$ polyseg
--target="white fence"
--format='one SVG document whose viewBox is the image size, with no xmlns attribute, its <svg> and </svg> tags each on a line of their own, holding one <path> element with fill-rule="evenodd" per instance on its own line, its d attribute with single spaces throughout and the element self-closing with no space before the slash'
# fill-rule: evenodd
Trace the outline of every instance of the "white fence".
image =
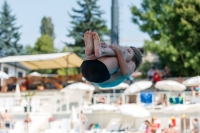
<svg viewBox="0 0 200 133">
<path fill-rule="evenodd" d="M 158 101 L 163 98 L 164 93 L 166 96 L 167 106 L 170 105 L 171 105 L 170 100 L 170 98 L 176 97 L 180 94 L 183 99 L 183 104 L 190 104 L 190 102 L 192 98 L 192 93 L 190 92 L 186 92 L 187 91 L 183 92 L 145 92 L 142 94 L 147 94 L 151 93 L 152 95 L 152 102 L 148 104 L 146 103 L 141 102 L 141 97 L 140 99 L 141 93 L 139 93 L 131 95 L 126 95 L 121 93 L 112 94 L 114 93 L 101 94 L 97 94 L 93 95 L 93 104 L 101 103 L 110 104 L 119 104 L 134 103 L 139 104 L 143 106 L 149 110 L 153 111 L 158 110 L 164 107 L 164 105 L 158 105 Z"/>
<path fill-rule="evenodd" d="M 22 95 L 21 99 L 15 99 L 15 94 L 13 93 L 0 93 L 0 112 L 5 112 L 3 111 L 7 110 L 13 114 L 23 114 L 29 112 L 44 112 L 56 114 L 65 114 L 70 112 L 72 105 L 78 106 L 78 103 L 84 99 L 84 94 L 81 92 L 75 92 L 68 94 L 63 94 L 57 91 L 47 92 L 49 91 L 45 92 L 37 92 L 34 96 L 30 97 L 23 97 L 27 93 L 22 93 Z M 183 98 L 183 104 L 189 104 L 192 97 L 192 96 L 191 92 L 181 92 L 183 93 L 177 92 L 155 92 L 153 93 L 152 94 L 152 101 L 150 104 L 146 104 L 142 103 L 140 97 L 141 93 L 139 93 L 132 95 L 125 95 L 121 93 L 112 93 L 104 94 L 106 93 L 100 94 L 94 94 L 93 97 L 93 104 L 101 103 L 112 104 L 117 104 L 134 103 L 142 105 L 149 110 L 153 111 L 161 109 L 164 105 L 157 105 L 158 100 L 165 94 L 167 98 L 167 105 L 170 105 L 169 98 L 172 97 L 177 97 L 180 93 Z"/>
<path fill-rule="evenodd" d="M 77 95 L 75 96 L 72 94 L 63 94 L 59 92 L 53 91 L 55 92 L 37 92 L 33 97 L 27 96 L 28 97 L 22 96 L 26 94 L 27 93 L 21 93 L 22 97 L 20 99 L 16 99 L 14 93 L 0 93 L 0 112 L 5 112 L 3 111 L 7 110 L 13 114 L 23 114 L 29 112 L 44 112 L 56 114 L 69 113 L 71 108 L 71 105 L 78 105 L 78 103 L 83 97 Z"/>
</svg>

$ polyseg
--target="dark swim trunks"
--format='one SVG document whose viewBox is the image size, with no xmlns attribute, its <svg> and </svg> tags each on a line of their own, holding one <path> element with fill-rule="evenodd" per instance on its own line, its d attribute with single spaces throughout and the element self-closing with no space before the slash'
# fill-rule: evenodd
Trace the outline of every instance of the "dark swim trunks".
<svg viewBox="0 0 200 133">
<path fill-rule="evenodd" d="M 81 68 L 81 72 L 83 76 L 87 81 L 97 83 L 101 83 L 106 81 L 110 79 L 110 77 L 111 77 L 107 68 L 101 61 L 97 60 L 86 60 L 82 63 Z"/>
</svg>

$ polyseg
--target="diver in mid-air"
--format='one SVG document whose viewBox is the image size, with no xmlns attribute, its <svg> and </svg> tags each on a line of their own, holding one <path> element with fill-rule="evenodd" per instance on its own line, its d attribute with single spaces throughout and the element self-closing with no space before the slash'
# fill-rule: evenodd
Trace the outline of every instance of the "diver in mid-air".
<svg viewBox="0 0 200 133">
<path fill-rule="evenodd" d="M 90 31 L 86 31 L 84 35 L 85 47 L 85 53 L 86 57 L 84 61 L 81 66 L 81 71 L 84 78 L 92 84 L 103 88 L 109 87 L 113 87 L 118 85 L 128 78 L 140 65 L 142 61 L 142 53 L 137 48 L 130 46 L 132 47 L 123 47 L 116 44 L 113 44 L 109 45 L 105 43 L 101 43 L 98 34 L 95 32 Z"/>
</svg>

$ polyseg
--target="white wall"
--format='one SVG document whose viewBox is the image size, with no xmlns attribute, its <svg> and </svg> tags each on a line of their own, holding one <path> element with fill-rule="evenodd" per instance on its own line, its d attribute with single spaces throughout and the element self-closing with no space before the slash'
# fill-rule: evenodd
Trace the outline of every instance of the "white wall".
<svg viewBox="0 0 200 133">
<path fill-rule="evenodd" d="M 25 77 L 26 75 L 26 70 L 24 70 L 20 68 L 16 67 L 15 69 L 15 66 L 9 64 L 3 63 L 1 63 L 1 67 L 0 70 L 3 71 L 5 66 L 6 67 L 8 68 L 8 75 L 10 76 L 18 77 L 18 72 L 22 72 L 22 76 Z M 17 73 L 17 76 L 16 75 Z"/>
</svg>

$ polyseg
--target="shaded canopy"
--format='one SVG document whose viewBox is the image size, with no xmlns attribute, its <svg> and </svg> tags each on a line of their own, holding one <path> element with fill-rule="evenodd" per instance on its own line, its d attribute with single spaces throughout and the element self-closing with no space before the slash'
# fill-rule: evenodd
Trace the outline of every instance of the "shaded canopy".
<svg viewBox="0 0 200 133">
<path fill-rule="evenodd" d="M 83 60 L 78 56 L 74 53 L 68 52 L 64 53 L 55 53 L 47 54 L 29 55 L 11 56 L 6 57 L 2 58 L 0 58 L 0 63 L 14 62 L 18 62 L 30 69 L 34 70 L 47 69 L 67 68 L 71 68 L 80 67 L 81 64 Z"/>
</svg>

